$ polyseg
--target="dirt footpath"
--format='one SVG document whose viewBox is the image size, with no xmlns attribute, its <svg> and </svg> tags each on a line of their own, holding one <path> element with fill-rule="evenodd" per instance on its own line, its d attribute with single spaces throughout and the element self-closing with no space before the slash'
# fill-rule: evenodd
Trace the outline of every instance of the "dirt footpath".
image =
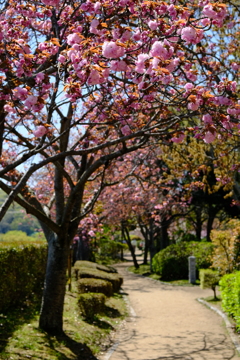
<svg viewBox="0 0 240 360">
<path fill-rule="evenodd" d="M 99 360 L 218 360 L 239 360 L 236 350 L 229 336 L 222 318 L 217 314 L 200 303 L 195 299 L 212 295 L 212 290 L 202 290 L 197 287 L 183 287 L 167 285 L 142 277 L 127 272 L 128 263 L 124 263 L 116 266 L 120 274 L 124 275 L 124 281 L 123 290 L 127 297 L 132 315 L 123 323 L 122 328 L 116 335 L 114 340 L 115 344 L 108 352 L 99 356 Z"/>
</svg>

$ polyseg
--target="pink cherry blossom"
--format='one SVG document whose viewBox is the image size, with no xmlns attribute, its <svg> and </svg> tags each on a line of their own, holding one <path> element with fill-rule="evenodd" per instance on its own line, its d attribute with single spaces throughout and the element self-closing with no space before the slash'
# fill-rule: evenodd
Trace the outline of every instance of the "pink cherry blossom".
<svg viewBox="0 0 240 360">
<path fill-rule="evenodd" d="M 44 73 L 40 72 L 42 73 L 38 73 L 35 78 L 37 84 L 43 83 L 42 82 L 42 81 L 45 77 Z"/>
<path fill-rule="evenodd" d="M 116 44 L 115 42 L 111 41 L 110 42 L 106 41 L 105 41 L 102 48 L 102 55 L 107 58 L 117 58 L 122 57 L 125 53 L 125 49 L 122 47 Z"/>
<path fill-rule="evenodd" d="M 110 69 L 113 71 L 127 71 L 128 65 L 127 67 L 127 63 L 123 60 L 119 60 L 121 61 L 115 60 L 117 61 L 111 61 L 110 65 Z"/>
<path fill-rule="evenodd" d="M 123 42 L 127 42 L 126 41 L 130 40 L 131 36 L 132 36 L 132 32 L 128 30 L 126 30 L 122 35 L 120 40 Z"/>
<path fill-rule="evenodd" d="M 133 40 L 138 41 L 141 39 L 141 33 L 139 29 L 133 34 L 132 38 Z"/>
<path fill-rule="evenodd" d="M 169 54 L 168 51 L 164 45 L 164 43 L 160 41 L 156 41 L 152 46 L 152 47 L 150 52 L 151 56 L 155 57 L 159 57 L 163 59 L 163 60 L 167 60 L 169 58 Z"/>
<path fill-rule="evenodd" d="M 195 40 L 197 36 L 197 31 L 192 27 L 187 27 L 183 28 L 181 32 L 181 36 L 182 40 L 186 41 L 188 43 L 193 43 Z"/>
<path fill-rule="evenodd" d="M 14 90 L 14 97 L 16 97 L 18 99 L 22 100 L 26 100 L 26 99 L 28 95 L 28 90 L 26 88 L 16 87 Z"/>
<path fill-rule="evenodd" d="M 212 124 L 213 123 L 212 118 L 213 117 L 209 114 L 204 114 L 206 115 L 203 115 L 202 119 L 205 124 Z"/>
<path fill-rule="evenodd" d="M 124 136 L 130 135 L 131 134 L 131 130 L 128 125 L 126 125 L 122 127 L 121 130 L 121 131 Z"/>
<path fill-rule="evenodd" d="M 95 235 L 94 231 L 90 230 L 88 233 L 89 236 L 94 237 Z"/>
<path fill-rule="evenodd" d="M 221 21 L 227 16 L 227 12 L 225 7 L 223 6 L 219 7 L 215 10 L 214 8 L 213 10 L 213 4 L 207 3 L 209 4 L 205 5 L 202 12 L 203 14 L 204 15 L 212 19 L 218 20 L 217 23 L 217 24 L 221 24 Z"/>
<path fill-rule="evenodd" d="M 158 24 L 157 21 L 153 21 L 151 19 L 148 23 L 149 28 L 152 30 L 156 30 L 158 28 Z"/>
<path fill-rule="evenodd" d="M 209 144 L 210 143 L 211 143 L 215 140 L 216 136 L 216 132 L 213 133 L 209 131 L 207 131 L 203 139 L 205 143 Z"/>
<path fill-rule="evenodd" d="M 238 71 L 240 69 L 240 65 L 235 62 L 234 61 L 231 65 L 232 69 L 236 71 Z"/>
<path fill-rule="evenodd" d="M 96 69 L 92 69 L 94 70 L 91 70 L 89 77 L 87 83 L 88 81 L 88 85 L 92 85 L 99 84 L 101 82 L 101 78 L 99 73 Z"/>
<path fill-rule="evenodd" d="M 180 143 L 184 140 L 185 136 L 184 134 L 181 134 L 177 137 L 175 137 L 171 138 L 171 141 L 176 143 Z"/>
<path fill-rule="evenodd" d="M 98 0 L 94 5 L 94 9 L 96 13 L 99 13 L 99 11 L 101 7 L 101 4 Z"/>
<path fill-rule="evenodd" d="M 139 54 L 136 63 L 135 71 L 142 74 L 143 73 L 145 72 L 145 62 L 148 58 L 149 60 L 149 55 L 147 54 Z"/>
<path fill-rule="evenodd" d="M 68 45 L 72 45 L 76 43 L 80 43 L 81 39 L 79 35 L 77 33 L 73 33 L 73 34 L 68 35 L 67 40 Z"/>
<path fill-rule="evenodd" d="M 191 83 L 186 83 L 184 87 L 186 91 L 189 91 L 193 89 L 194 87 L 195 86 Z"/>
<path fill-rule="evenodd" d="M 66 60 L 65 55 L 64 57 L 61 53 L 58 58 L 58 60 L 60 63 L 64 63 Z"/>
<path fill-rule="evenodd" d="M 37 96 L 31 95 L 29 95 L 25 101 L 24 104 L 28 109 L 32 109 L 32 107 L 36 104 L 38 99 Z"/>
<path fill-rule="evenodd" d="M 55 6 L 57 6 L 59 4 L 60 0 L 42 0 L 42 3 L 46 5 Z"/>
<path fill-rule="evenodd" d="M 41 137 L 43 136 L 48 132 L 47 128 L 46 128 L 42 125 L 40 125 L 40 127 L 39 125 L 35 131 L 33 131 L 34 136 L 37 137 Z"/>
<path fill-rule="evenodd" d="M 99 24 L 99 20 L 95 19 L 93 19 L 91 23 L 89 31 L 92 33 L 97 34 L 101 33 L 100 32 L 98 28 L 97 30 L 97 28 Z"/>
<path fill-rule="evenodd" d="M 7 104 L 5 105 L 4 106 L 4 111 L 8 113 L 15 113 L 16 111 L 11 105 Z"/>
<path fill-rule="evenodd" d="M 188 103 L 188 106 L 187 106 L 189 110 L 195 111 L 196 110 L 199 108 L 199 102 L 195 101 L 197 102 L 192 102 Z"/>
</svg>

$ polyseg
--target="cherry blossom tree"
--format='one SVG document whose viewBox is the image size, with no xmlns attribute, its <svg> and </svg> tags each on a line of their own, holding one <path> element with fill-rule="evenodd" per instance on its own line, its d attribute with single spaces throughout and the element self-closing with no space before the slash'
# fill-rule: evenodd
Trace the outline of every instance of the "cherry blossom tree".
<svg viewBox="0 0 240 360">
<path fill-rule="evenodd" d="M 219 132 L 227 138 L 234 133 L 238 136 L 240 111 L 237 95 L 238 64 L 234 66 L 231 52 L 227 49 L 223 56 L 212 35 L 215 30 L 226 26 L 230 10 L 223 3 L 194 0 L 186 4 L 181 0 L 173 2 L 125 0 L 108 1 L 54 0 L 8 0 L 0 9 L 0 152 L 0 188 L 9 195 L 0 212 L 1 218 L 14 199 L 29 213 L 39 219 L 48 243 L 48 259 L 40 322 L 40 327 L 48 332 L 57 333 L 62 331 L 67 259 L 70 245 L 78 230 L 79 222 L 89 214 L 103 188 L 109 185 L 105 180 L 115 160 L 155 142 L 160 138 L 177 142 L 182 142 L 186 128 L 207 143 L 213 141 Z M 94 189 L 89 185 L 94 182 Z"/>
<path fill-rule="evenodd" d="M 115 184 L 110 187 L 105 188 L 100 196 L 99 200 L 103 209 L 101 215 L 101 221 L 109 226 L 121 229 L 124 238 L 127 242 L 132 256 L 135 267 L 138 268 L 138 263 L 134 251 L 131 245 L 130 231 L 134 228 L 139 228 L 145 241 L 144 258 L 144 263 L 147 264 L 147 256 L 150 251 L 150 264 L 155 253 L 163 249 L 169 245 L 168 229 L 176 218 L 184 216 L 188 210 L 189 205 L 186 199 L 186 192 L 178 179 L 173 182 L 168 166 L 162 161 L 163 153 L 159 143 L 159 147 L 153 149 L 150 145 L 145 149 L 141 149 L 132 154 L 127 155 L 124 162 L 118 161 L 112 166 L 109 183 Z"/>
</svg>

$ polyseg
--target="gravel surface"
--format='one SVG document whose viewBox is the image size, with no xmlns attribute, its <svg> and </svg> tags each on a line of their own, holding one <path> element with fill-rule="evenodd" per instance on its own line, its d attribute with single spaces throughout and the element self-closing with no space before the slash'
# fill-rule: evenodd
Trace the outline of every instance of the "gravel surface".
<svg viewBox="0 0 240 360">
<path fill-rule="evenodd" d="M 207 289 L 203 290 L 198 287 L 176 286 L 165 284 L 140 276 L 135 275 L 127 271 L 128 263 L 115 265 L 119 273 L 123 275 L 124 279 L 123 289 L 130 308 L 130 316 L 122 325 L 121 329 L 115 334 L 113 347 L 99 356 L 99 360 L 219 360 L 239 360 L 240 358 L 228 332 L 223 318 L 216 313 L 197 301 L 197 298 L 205 298 L 213 294 L 212 290 Z"/>
</svg>

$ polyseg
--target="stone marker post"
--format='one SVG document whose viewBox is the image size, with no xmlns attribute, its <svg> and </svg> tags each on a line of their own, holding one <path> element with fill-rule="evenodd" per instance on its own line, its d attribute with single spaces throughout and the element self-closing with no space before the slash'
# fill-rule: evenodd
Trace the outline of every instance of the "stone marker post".
<svg viewBox="0 0 240 360">
<path fill-rule="evenodd" d="M 188 259 L 189 275 L 189 283 L 194 284 L 196 281 L 196 260 L 195 256 L 189 256 Z"/>
</svg>

